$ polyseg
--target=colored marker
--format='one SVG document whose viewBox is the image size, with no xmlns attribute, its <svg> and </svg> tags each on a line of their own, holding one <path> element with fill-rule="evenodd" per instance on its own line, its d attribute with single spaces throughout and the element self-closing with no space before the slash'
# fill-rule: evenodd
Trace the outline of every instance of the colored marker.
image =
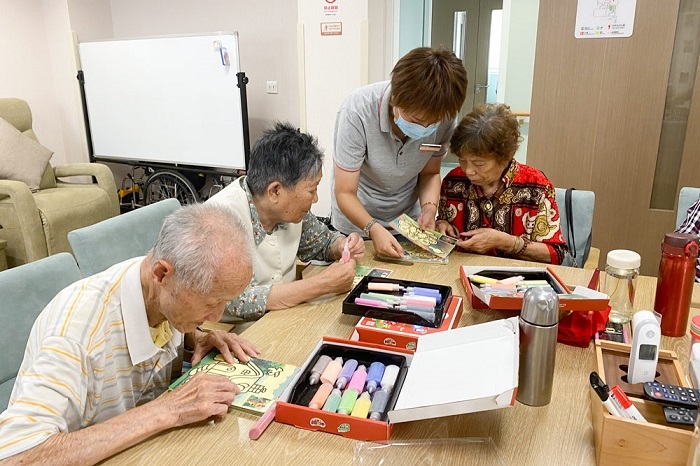
<svg viewBox="0 0 700 466">
<path fill-rule="evenodd" d="M 643 416 L 639 410 L 634 406 L 627 396 L 618 385 L 611 387 L 611 391 L 617 399 L 622 407 L 631 418 L 635 420 L 644 422 L 648 422 Z"/>
<path fill-rule="evenodd" d="M 331 393 L 333 389 L 333 385 L 329 383 L 324 383 L 320 385 L 311 401 L 309 403 L 308 407 L 314 409 L 320 409 L 324 404 Z"/>
<path fill-rule="evenodd" d="M 336 388 L 343 390 L 351 378 L 358 366 L 358 362 L 354 359 L 350 359 L 345 362 L 341 372 L 336 381 Z"/>
<path fill-rule="evenodd" d="M 317 361 L 311 370 L 311 374 L 308 382 L 312 385 L 316 384 L 320 379 L 322 373 L 331 361 L 332 361 L 330 357 L 326 355 L 322 355 Z"/>
<path fill-rule="evenodd" d="M 323 406 L 322 410 L 324 411 L 331 412 L 335 413 L 337 410 L 341 401 L 341 390 L 337 389 L 333 389 L 330 395 Z"/>
<path fill-rule="evenodd" d="M 370 395 L 374 393 L 378 387 L 380 383 L 384 373 L 385 369 L 385 365 L 380 362 L 375 362 L 370 365 L 366 381 L 366 385 L 367 391 Z"/>
<path fill-rule="evenodd" d="M 320 378 L 321 382 L 326 383 L 333 385 L 335 382 L 342 369 L 343 361 L 342 357 L 336 357 L 333 361 L 329 363 L 325 370 L 323 372 Z"/>
<path fill-rule="evenodd" d="M 366 419 L 371 405 L 370 394 L 366 390 L 356 401 L 350 416 Z"/>
</svg>

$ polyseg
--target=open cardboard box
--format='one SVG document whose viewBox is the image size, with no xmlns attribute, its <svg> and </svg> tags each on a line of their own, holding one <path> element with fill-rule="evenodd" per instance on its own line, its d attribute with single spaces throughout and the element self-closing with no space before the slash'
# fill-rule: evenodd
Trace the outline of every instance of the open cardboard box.
<svg viewBox="0 0 700 466">
<path fill-rule="evenodd" d="M 510 318 L 433 334 L 421 336 L 415 353 L 399 348 L 390 350 L 376 344 L 326 337 L 318 344 L 277 404 L 275 420 L 305 429 L 324 431 L 363 441 L 387 441 L 390 437 L 392 426 L 397 423 L 503 408 L 513 405 L 518 384 L 519 334 L 517 318 Z M 400 370 L 389 400 L 384 418 L 389 420 L 377 421 L 308 408 L 308 404 L 320 383 L 310 387 L 308 382 L 311 368 L 322 354 L 357 359 L 360 364 L 369 364 L 375 361 L 398 365 Z"/>
<path fill-rule="evenodd" d="M 441 326 L 437 328 L 428 327 L 366 317 L 361 318 L 354 330 L 351 339 L 380 345 L 391 348 L 397 347 L 415 351 L 420 337 L 424 335 L 450 330 L 458 326 L 461 318 L 463 297 L 452 295 L 446 307 Z"/>
<path fill-rule="evenodd" d="M 604 311 L 608 305 L 609 297 L 605 294 L 579 285 L 571 292 L 562 279 L 549 267 L 513 267 L 491 266 L 460 266 L 460 278 L 473 308 L 477 309 L 520 310 L 522 306 L 523 298 L 519 296 L 499 296 L 484 292 L 478 287 L 472 285 L 469 276 L 476 274 L 498 279 L 516 275 L 524 276 L 526 280 L 547 280 L 558 294 L 575 294 L 584 296 L 588 298 L 564 298 L 560 297 L 559 304 L 561 311 Z"/>
<path fill-rule="evenodd" d="M 365 276 L 348 295 L 344 300 L 342 304 L 342 313 L 367 317 L 376 319 L 400 322 L 428 327 L 439 328 L 442 324 L 447 304 L 452 293 L 452 289 L 450 286 L 381 277 L 377 277 Z M 368 286 L 369 282 L 397 284 L 404 287 L 419 287 L 433 289 L 439 292 L 442 301 L 436 305 L 433 320 L 428 320 L 420 315 L 405 311 L 379 308 L 356 304 L 355 299 L 360 297 L 361 294 L 368 292 Z M 389 293 L 398 296 L 402 296 L 401 292 Z"/>
<path fill-rule="evenodd" d="M 643 399 L 643 384 L 629 384 L 622 378 L 627 374 L 619 367 L 629 361 L 630 345 L 621 343 L 598 340 L 595 345 L 595 361 L 594 368 L 609 387 L 619 385 L 648 422 L 625 419 L 609 414 L 594 390 L 590 389 L 591 410 L 594 432 L 597 464 L 617 466 L 624 464 L 647 465 L 686 465 L 693 432 L 692 426 L 666 425 L 661 404 Z M 686 378 L 674 351 L 659 350 L 657 369 L 659 375 L 656 379 L 660 383 L 687 386 Z"/>
</svg>

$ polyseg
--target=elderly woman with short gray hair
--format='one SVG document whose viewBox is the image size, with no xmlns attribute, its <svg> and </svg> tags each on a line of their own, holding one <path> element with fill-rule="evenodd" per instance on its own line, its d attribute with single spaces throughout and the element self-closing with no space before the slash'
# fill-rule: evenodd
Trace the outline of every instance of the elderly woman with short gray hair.
<svg viewBox="0 0 700 466">
<path fill-rule="evenodd" d="M 227 305 L 227 309 L 233 316 L 249 320 L 259 319 L 269 310 L 285 309 L 325 294 L 345 292 L 351 288 L 355 273 L 355 262 L 364 255 L 365 247 L 362 238 L 354 232 L 347 237 L 337 232 L 332 232 L 310 212 L 311 205 L 318 201 L 317 188 L 322 175 L 323 155 L 314 137 L 299 131 L 288 124 L 277 123 L 273 129 L 266 131 L 261 139 L 252 148 L 247 175 L 237 179 L 206 202 L 227 206 L 238 214 L 251 231 L 255 243 L 254 276 L 244 293 Z M 306 279 L 296 281 L 296 259 L 305 260 L 335 261 L 321 273 Z M 342 260 L 343 249 L 347 249 L 346 260 Z"/>
</svg>

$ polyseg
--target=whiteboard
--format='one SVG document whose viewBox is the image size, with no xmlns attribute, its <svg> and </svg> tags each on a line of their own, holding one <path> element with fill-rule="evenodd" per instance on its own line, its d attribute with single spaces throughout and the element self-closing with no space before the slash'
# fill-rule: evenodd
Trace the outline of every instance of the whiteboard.
<svg viewBox="0 0 700 466">
<path fill-rule="evenodd" d="M 84 90 L 93 146 L 93 155 L 97 158 L 112 161 L 158 162 L 162 163 L 231 169 L 245 169 L 244 123 L 237 75 L 240 70 L 237 33 L 214 33 L 191 36 L 173 36 L 79 43 L 81 67 L 84 75 Z"/>
</svg>

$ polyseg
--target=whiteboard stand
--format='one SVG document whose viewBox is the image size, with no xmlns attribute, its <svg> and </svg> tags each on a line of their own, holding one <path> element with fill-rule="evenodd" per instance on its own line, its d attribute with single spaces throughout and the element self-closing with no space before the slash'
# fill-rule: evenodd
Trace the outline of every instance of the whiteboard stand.
<svg viewBox="0 0 700 466">
<path fill-rule="evenodd" d="M 90 162 L 106 162 L 124 164 L 144 169 L 144 175 L 139 179 L 131 178 L 131 206 L 134 194 L 143 195 L 145 204 L 174 196 L 183 204 L 201 201 L 199 193 L 212 176 L 218 188 L 225 184 L 225 179 L 245 174 L 249 163 L 250 143 L 246 87 L 249 80 L 240 68 L 237 32 L 215 32 L 182 36 L 164 36 L 79 43 L 81 69 L 77 74 L 80 90 Z"/>
</svg>

